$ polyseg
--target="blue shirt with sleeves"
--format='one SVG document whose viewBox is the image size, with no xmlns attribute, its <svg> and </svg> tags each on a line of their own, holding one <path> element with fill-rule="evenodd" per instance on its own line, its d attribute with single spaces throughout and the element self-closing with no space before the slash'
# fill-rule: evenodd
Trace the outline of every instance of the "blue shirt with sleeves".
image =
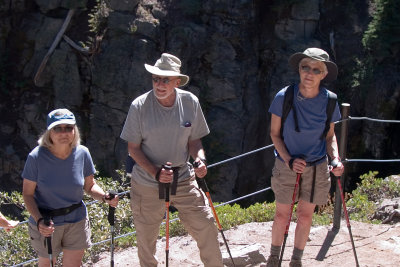
<svg viewBox="0 0 400 267">
<path fill-rule="evenodd" d="M 283 136 L 284 142 L 289 153 L 293 157 L 301 157 L 307 162 L 312 162 L 317 161 L 327 155 L 326 146 L 326 139 L 321 140 L 321 136 L 325 128 L 325 123 L 327 118 L 326 109 L 328 102 L 328 90 L 322 86 L 318 95 L 313 98 L 305 98 L 301 96 L 298 85 L 295 85 L 294 90 L 293 107 L 296 108 L 298 123 L 301 132 L 295 132 L 295 124 L 293 114 L 293 110 L 291 109 L 285 122 L 284 123 Z M 281 117 L 283 108 L 284 96 L 287 86 L 277 93 L 269 109 L 271 113 Z M 331 122 L 335 122 L 340 120 L 341 116 L 338 104 L 336 102 L 336 105 Z"/>
<path fill-rule="evenodd" d="M 36 203 L 38 207 L 51 210 L 68 207 L 77 203 L 82 202 L 84 192 L 83 186 L 85 177 L 89 176 L 95 173 L 95 168 L 89 151 L 85 146 L 79 145 L 73 149 L 70 155 L 64 160 L 56 157 L 45 147 L 39 146 L 32 150 L 28 156 L 22 175 L 23 178 L 31 181 L 36 182 L 36 187 L 34 197 Z M 53 221 L 56 226 L 65 224 L 78 222 L 86 217 L 86 206 L 82 203 L 82 206 L 74 210 L 70 214 L 59 216 L 54 216 Z M 36 223 L 31 215 L 29 222 L 35 225 Z"/>
</svg>

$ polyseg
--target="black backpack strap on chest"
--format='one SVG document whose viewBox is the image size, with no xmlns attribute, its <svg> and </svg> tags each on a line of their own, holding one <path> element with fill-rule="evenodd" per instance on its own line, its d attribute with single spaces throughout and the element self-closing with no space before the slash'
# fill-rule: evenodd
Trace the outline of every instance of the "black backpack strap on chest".
<svg viewBox="0 0 400 267">
<path fill-rule="evenodd" d="M 325 139 L 330 128 L 330 124 L 332 119 L 333 113 L 335 109 L 337 100 L 337 95 L 334 93 L 328 90 L 328 102 L 326 110 L 327 118 L 326 122 L 325 123 L 325 128 L 320 138 L 323 139 L 321 140 Z"/>
<path fill-rule="evenodd" d="M 283 132 L 284 124 L 290 111 L 293 110 L 293 115 L 295 126 L 296 132 L 300 132 L 300 128 L 299 128 L 296 109 L 293 104 L 294 100 L 294 84 L 288 86 L 285 92 L 283 106 L 282 110 L 281 125 L 281 136 L 283 139 Z M 330 124 L 332 119 L 333 113 L 335 109 L 337 100 L 337 95 L 327 89 L 328 93 L 328 103 L 326 109 L 327 119 L 325 123 L 325 127 L 323 132 L 320 138 L 325 139 L 328 132 L 330 128 Z"/>
<path fill-rule="evenodd" d="M 281 135 L 283 139 L 283 132 L 284 124 L 291 109 L 292 111 L 293 109 L 293 115 L 295 124 L 295 128 L 296 132 L 300 132 L 299 125 L 298 127 L 297 113 L 295 107 L 293 106 L 294 92 L 294 86 L 293 84 L 287 87 L 284 95 L 284 99 L 282 111 L 281 122 Z"/>
</svg>

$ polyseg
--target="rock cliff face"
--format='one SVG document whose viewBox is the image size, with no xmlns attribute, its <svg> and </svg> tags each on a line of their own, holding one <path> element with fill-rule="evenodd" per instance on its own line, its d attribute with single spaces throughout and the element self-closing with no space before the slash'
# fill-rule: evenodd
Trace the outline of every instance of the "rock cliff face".
<svg viewBox="0 0 400 267">
<path fill-rule="evenodd" d="M 268 106 L 276 92 L 282 87 L 297 80 L 297 75 L 288 69 L 287 60 L 292 53 L 312 46 L 321 47 L 330 52 L 339 67 L 341 80 L 328 86 L 340 95 L 340 102 L 352 103 L 352 116 L 364 115 L 389 119 L 399 118 L 399 75 L 382 76 L 380 86 L 362 96 L 348 84 L 356 57 L 361 56 L 361 39 L 369 21 L 367 0 L 345 1 L 294 0 L 288 1 L 238 0 L 110 0 L 106 1 L 84 0 L 2 0 L 0 4 L 0 109 L 1 113 L 0 142 L 0 190 L 20 189 L 22 180 L 20 176 L 27 154 L 36 144 L 36 140 L 45 127 L 45 117 L 52 108 L 67 107 L 77 116 L 85 145 L 89 147 L 98 169 L 105 175 L 115 176 L 115 169 L 122 168 L 127 152 L 126 145 L 119 137 L 130 103 L 134 98 L 151 89 L 150 75 L 144 69 L 143 63 L 154 64 L 163 51 L 178 55 L 183 61 L 182 72 L 192 77 L 189 85 L 184 88 L 199 96 L 212 133 L 203 140 L 210 164 L 270 144 Z M 272 148 L 210 169 L 209 180 L 216 201 L 226 200 L 268 186 L 273 162 Z M 351 128 L 353 155 L 369 155 L 380 158 L 398 156 L 399 141 L 392 141 L 398 128 L 379 125 L 379 131 L 375 131 L 370 124 L 357 123 Z M 74 12 L 63 37 L 57 44 L 35 84 L 33 80 L 40 64 L 48 51 L 72 9 Z M 375 109 L 376 101 L 390 104 L 389 116 L 383 109 Z"/>
</svg>

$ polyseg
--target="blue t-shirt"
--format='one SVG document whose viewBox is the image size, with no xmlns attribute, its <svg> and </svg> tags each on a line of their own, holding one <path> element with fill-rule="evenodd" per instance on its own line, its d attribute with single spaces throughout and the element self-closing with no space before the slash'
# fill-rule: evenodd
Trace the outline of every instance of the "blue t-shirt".
<svg viewBox="0 0 400 267">
<path fill-rule="evenodd" d="M 55 156 L 45 147 L 39 146 L 32 150 L 28 156 L 22 175 L 23 178 L 37 183 L 34 195 L 34 198 L 38 207 L 51 210 L 68 207 L 77 203 L 82 202 L 84 191 L 83 189 L 85 177 L 89 176 L 95 173 L 95 168 L 89 150 L 84 146 L 80 145 L 73 149 L 69 157 L 63 160 Z M 53 221 L 55 225 L 61 225 L 67 223 L 74 223 L 79 221 L 86 217 L 86 208 L 84 204 L 78 208 L 66 215 L 53 217 Z M 31 223 L 36 224 L 32 216 L 28 219 Z"/>
<path fill-rule="evenodd" d="M 283 136 L 286 147 L 289 153 L 293 157 L 301 157 L 308 162 L 313 162 L 322 158 L 327 154 L 326 147 L 326 139 L 321 140 L 320 138 L 325 128 L 325 123 L 327 118 L 326 109 L 328 102 L 328 92 L 326 88 L 321 87 L 319 94 L 313 98 L 306 98 L 302 97 L 299 91 L 298 84 L 294 88 L 294 92 L 293 105 L 296 109 L 299 128 L 300 128 L 300 132 L 296 132 L 292 108 L 284 124 Z M 282 116 L 283 103 L 286 87 L 280 90 L 276 95 L 269 109 L 270 112 L 280 117 Z M 340 120 L 341 116 L 337 102 L 336 105 L 331 122 L 335 122 Z"/>
</svg>

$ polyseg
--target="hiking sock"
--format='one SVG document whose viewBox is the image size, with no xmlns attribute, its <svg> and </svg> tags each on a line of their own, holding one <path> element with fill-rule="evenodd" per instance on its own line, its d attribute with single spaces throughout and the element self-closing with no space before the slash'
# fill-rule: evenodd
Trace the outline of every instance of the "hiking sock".
<svg viewBox="0 0 400 267">
<path fill-rule="evenodd" d="M 270 251 L 270 255 L 273 256 L 278 256 L 278 258 L 281 250 L 281 246 L 277 246 L 271 245 Z"/>
<path fill-rule="evenodd" d="M 294 260 L 301 260 L 301 259 L 303 255 L 304 250 L 301 250 L 295 247 L 294 246 L 293 253 L 291 259 Z"/>
</svg>

